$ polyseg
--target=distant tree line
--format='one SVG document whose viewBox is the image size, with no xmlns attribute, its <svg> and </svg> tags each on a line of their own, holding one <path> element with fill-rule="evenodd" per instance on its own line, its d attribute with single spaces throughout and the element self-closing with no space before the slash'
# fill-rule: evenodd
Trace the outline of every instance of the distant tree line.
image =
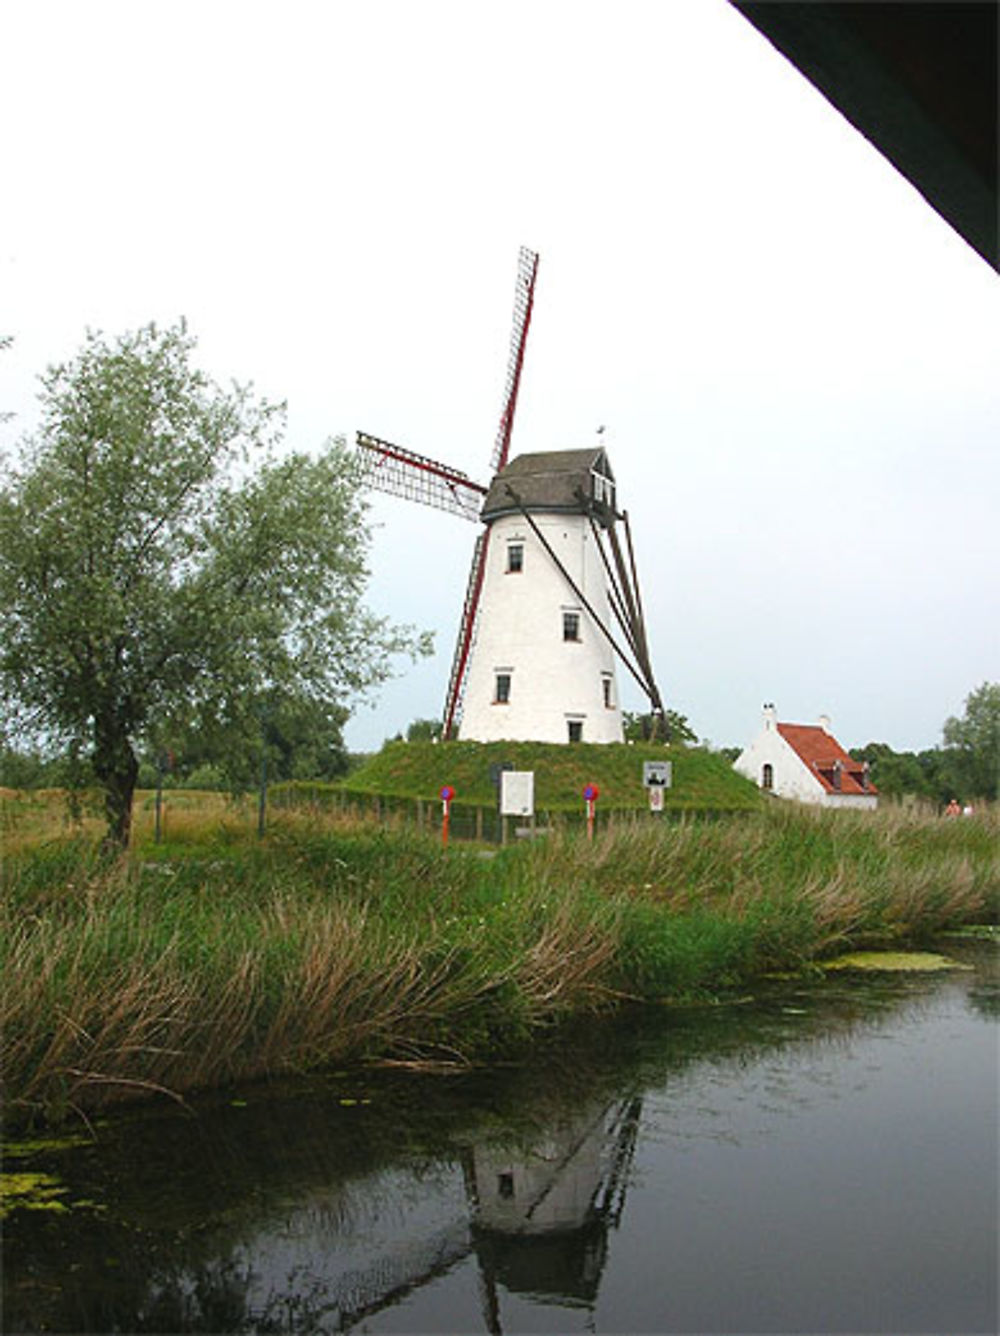
<svg viewBox="0 0 1000 1336">
<path fill-rule="evenodd" d="M 270 783 L 296 779 L 331 781 L 347 773 L 351 763 L 341 732 L 349 712 L 343 707 L 304 698 L 285 697 L 259 710 L 248 727 L 241 721 L 239 729 L 224 720 L 200 720 L 189 712 L 160 723 L 151 736 L 139 742 L 137 788 L 150 789 L 155 787 L 242 791 L 257 785 L 263 765 Z M 74 789 L 100 786 L 88 756 L 63 752 L 53 756 L 40 749 L 21 749 L 8 745 L 0 747 L 0 786 L 19 789 L 57 788 Z"/>
<path fill-rule="evenodd" d="M 985 682 L 966 697 L 964 714 L 947 718 L 942 729 L 943 746 L 918 752 L 896 752 L 884 742 L 850 750 L 855 759 L 869 762 L 873 781 L 883 795 L 890 797 L 912 795 L 943 804 L 954 798 L 960 801 L 997 799 L 1000 776 L 1000 683 Z"/>
</svg>

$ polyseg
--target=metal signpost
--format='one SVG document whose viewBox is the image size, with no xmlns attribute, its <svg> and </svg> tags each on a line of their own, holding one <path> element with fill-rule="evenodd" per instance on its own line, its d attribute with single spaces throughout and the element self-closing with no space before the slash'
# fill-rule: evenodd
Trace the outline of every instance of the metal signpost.
<svg viewBox="0 0 1000 1336">
<path fill-rule="evenodd" d="M 157 784 L 155 798 L 155 819 L 154 842 L 159 843 L 162 837 L 162 818 L 163 802 L 162 798 L 164 775 L 173 768 L 173 754 L 165 750 L 158 753 L 156 765 L 157 771 Z"/>
<path fill-rule="evenodd" d="M 664 808 L 664 790 L 672 786 L 672 764 L 668 761 L 644 761 L 643 766 L 643 782 L 648 794 L 650 811 L 663 813 Z"/>
</svg>

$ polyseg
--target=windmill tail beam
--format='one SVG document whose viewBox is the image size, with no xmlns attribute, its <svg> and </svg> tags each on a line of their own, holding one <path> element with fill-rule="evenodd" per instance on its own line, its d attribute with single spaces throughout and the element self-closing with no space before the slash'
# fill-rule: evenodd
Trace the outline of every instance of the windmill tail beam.
<svg viewBox="0 0 1000 1336">
<path fill-rule="evenodd" d="M 637 625 L 647 662 L 649 658 L 645 620 L 630 524 L 627 511 L 622 511 L 622 517 L 625 533 L 637 620 Z"/>
<path fill-rule="evenodd" d="M 571 575 L 513 488 L 507 485 L 506 491 L 523 516 L 537 539 L 610 646 L 612 650 L 652 703 L 660 699 L 650 674 L 645 674 L 641 665 L 636 666 L 613 635 Z"/>
<path fill-rule="evenodd" d="M 620 586 L 633 630 L 633 639 L 641 651 L 643 645 L 640 620 L 636 603 L 628 572 L 624 562 L 620 544 L 613 528 L 608 531 L 608 538 L 619 580 Z"/>
<path fill-rule="evenodd" d="M 649 699 L 654 719 L 663 712 L 662 700 L 656 683 L 649 651 L 635 559 L 627 513 L 623 512 L 622 517 L 625 526 L 629 558 L 627 566 L 614 528 L 610 527 L 606 530 L 614 561 L 614 568 L 604 550 L 601 532 L 593 525 L 593 531 L 608 577 L 612 594 L 612 606 L 620 622 L 628 622 L 623 628 L 643 678 L 644 690 Z"/>
<path fill-rule="evenodd" d="M 363 482 L 375 490 L 440 509 L 473 521 L 479 521 L 481 506 L 488 489 L 474 481 L 461 471 L 359 430 L 356 436 L 357 453 Z"/>
<path fill-rule="evenodd" d="M 640 651 L 633 620 L 630 616 L 618 579 L 612 567 L 598 528 L 590 515 L 590 527 L 597 551 L 600 555 L 608 582 L 608 591 L 609 603 L 619 624 L 638 663 L 640 659 Z"/>
</svg>

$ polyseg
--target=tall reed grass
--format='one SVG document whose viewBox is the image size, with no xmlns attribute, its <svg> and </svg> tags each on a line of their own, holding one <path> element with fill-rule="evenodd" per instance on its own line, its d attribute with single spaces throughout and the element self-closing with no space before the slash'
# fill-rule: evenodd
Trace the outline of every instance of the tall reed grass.
<svg viewBox="0 0 1000 1336">
<path fill-rule="evenodd" d="M 183 844 L 140 847 L 131 858 L 108 867 L 88 842 L 59 840 L 7 858 L 3 870 L 0 1019 L 8 1116 L 53 1118 L 143 1093 L 173 1093 L 354 1059 L 462 1062 L 493 1057 L 513 1040 L 567 1015 L 597 1011 L 628 999 L 689 998 L 735 986 L 764 970 L 802 968 L 829 951 L 878 939 L 912 940 L 964 922 L 996 918 L 1000 903 L 1000 830 L 995 815 L 950 822 L 911 815 L 823 813 L 776 805 L 761 813 L 721 821 L 623 825 L 593 840 L 558 833 L 487 857 L 472 847 L 443 851 L 435 839 L 304 812 L 287 815 L 263 842 L 239 830 L 199 841 L 193 823 Z"/>
</svg>

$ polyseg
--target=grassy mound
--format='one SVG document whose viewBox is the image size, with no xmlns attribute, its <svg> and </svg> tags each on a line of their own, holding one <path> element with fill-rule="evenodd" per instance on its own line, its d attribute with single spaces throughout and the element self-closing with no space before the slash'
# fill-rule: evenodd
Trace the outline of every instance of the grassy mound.
<svg viewBox="0 0 1000 1336">
<path fill-rule="evenodd" d="M 580 811 L 584 786 L 592 782 L 600 788 L 599 809 L 644 809 L 648 804 L 642 780 L 644 760 L 671 761 L 673 768 L 673 785 L 664 796 L 667 810 L 724 812 L 751 811 L 762 802 L 756 787 L 733 770 L 725 757 L 700 749 L 647 744 L 598 744 L 556 745 L 533 742 L 454 742 L 441 745 L 425 742 L 391 742 L 350 775 L 343 787 L 351 792 L 435 801 L 442 786 L 448 784 L 456 791 L 456 804 L 495 805 L 496 794 L 491 777 L 491 766 L 505 765 L 535 773 L 535 803 L 537 811 Z"/>
</svg>

